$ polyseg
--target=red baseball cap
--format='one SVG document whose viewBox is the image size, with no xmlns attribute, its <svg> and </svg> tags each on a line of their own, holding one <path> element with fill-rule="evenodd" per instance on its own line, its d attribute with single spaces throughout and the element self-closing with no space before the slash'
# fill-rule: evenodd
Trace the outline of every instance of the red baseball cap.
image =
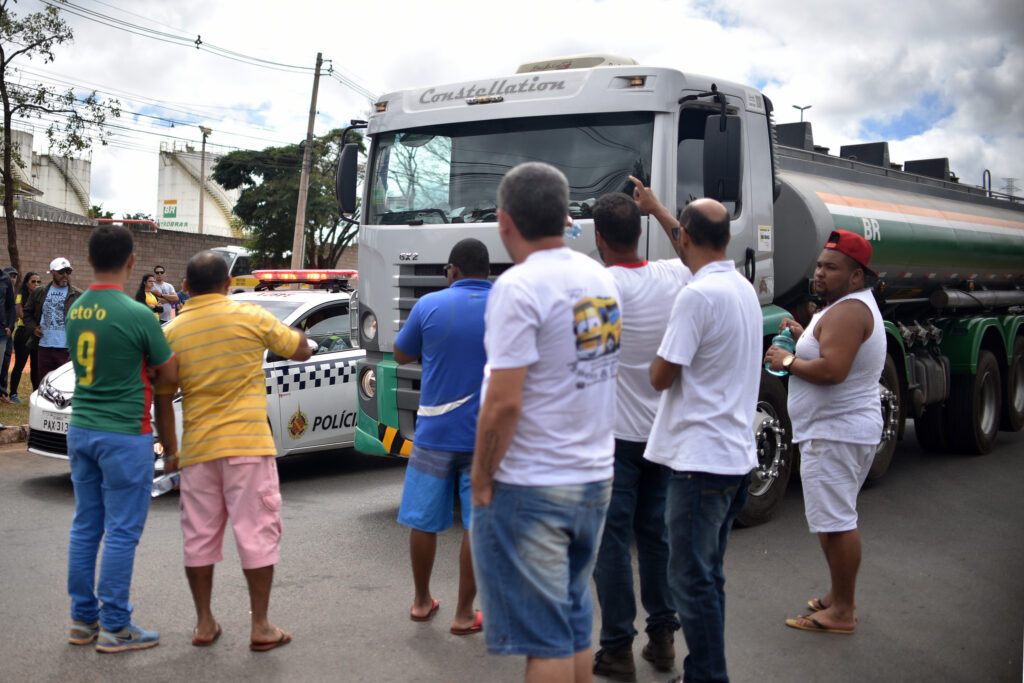
<svg viewBox="0 0 1024 683">
<path fill-rule="evenodd" d="M 872 247 L 869 241 L 859 234 L 844 230 L 835 230 L 831 232 L 825 247 L 827 249 L 833 249 L 850 257 L 862 267 L 866 273 L 876 276 L 878 274 L 868 266 L 872 255 Z"/>
</svg>

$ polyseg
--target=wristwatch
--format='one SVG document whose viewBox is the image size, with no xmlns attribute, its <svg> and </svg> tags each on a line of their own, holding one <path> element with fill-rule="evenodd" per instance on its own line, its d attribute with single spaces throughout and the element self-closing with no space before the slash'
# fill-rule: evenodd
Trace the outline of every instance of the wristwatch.
<svg viewBox="0 0 1024 683">
<path fill-rule="evenodd" d="M 796 356 L 791 354 L 785 358 L 782 362 L 782 367 L 789 371 L 792 364 L 796 358 Z"/>
</svg>

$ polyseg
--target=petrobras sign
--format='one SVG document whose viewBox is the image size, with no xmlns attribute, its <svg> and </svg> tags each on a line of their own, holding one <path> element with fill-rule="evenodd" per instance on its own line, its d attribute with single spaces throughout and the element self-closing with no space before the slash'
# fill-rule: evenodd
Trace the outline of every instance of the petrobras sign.
<svg viewBox="0 0 1024 683">
<path fill-rule="evenodd" d="M 552 73 L 525 74 L 469 83 L 439 86 L 411 91 L 410 108 L 425 109 L 472 104 L 484 104 L 516 99 L 531 99 L 569 96 L 576 93 L 586 77 L 585 73 L 552 72 Z"/>
</svg>

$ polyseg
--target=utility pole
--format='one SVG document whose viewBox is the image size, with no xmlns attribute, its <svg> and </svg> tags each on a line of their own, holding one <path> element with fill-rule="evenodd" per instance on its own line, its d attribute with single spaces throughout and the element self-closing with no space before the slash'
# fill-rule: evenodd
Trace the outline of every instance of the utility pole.
<svg viewBox="0 0 1024 683">
<path fill-rule="evenodd" d="M 204 229 L 204 215 L 205 177 L 205 170 L 206 166 L 205 151 L 207 137 L 212 134 L 212 129 L 199 125 L 202 135 L 201 161 L 200 180 L 198 233 L 203 235 Z"/>
<path fill-rule="evenodd" d="M 294 230 L 291 265 L 291 269 L 302 269 L 305 263 L 304 254 L 305 241 L 304 236 L 308 187 L 311 166 L 313 130 L 315 118 L 319 79 L 322 62 L 322 53 L 317 54 L 314 82 L 301 170 L 296 219 Z"/>
</svg>

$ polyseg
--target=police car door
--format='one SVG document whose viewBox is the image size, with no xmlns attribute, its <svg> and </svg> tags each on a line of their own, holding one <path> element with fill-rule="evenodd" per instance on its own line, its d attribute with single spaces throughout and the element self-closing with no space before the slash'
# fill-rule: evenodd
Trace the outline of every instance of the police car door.
<svg viewBox="0 0 1024 683">
<path fill-rule="evenodd" d="M 353 446 L 358 411 L 355 378 L 357 360 L 364 355 L 364 351 L 351 348 L 348 303 L 333 301 L 310 310 L 294 325 L 304 330 L 308 338 L 317 344 L 312 357 L 306 362 L 284 361 L 285 367 L 272 369 L 272 379 L 276 379 L 280 423 L 274 431 L 280 454 Z"/>
</svg>

